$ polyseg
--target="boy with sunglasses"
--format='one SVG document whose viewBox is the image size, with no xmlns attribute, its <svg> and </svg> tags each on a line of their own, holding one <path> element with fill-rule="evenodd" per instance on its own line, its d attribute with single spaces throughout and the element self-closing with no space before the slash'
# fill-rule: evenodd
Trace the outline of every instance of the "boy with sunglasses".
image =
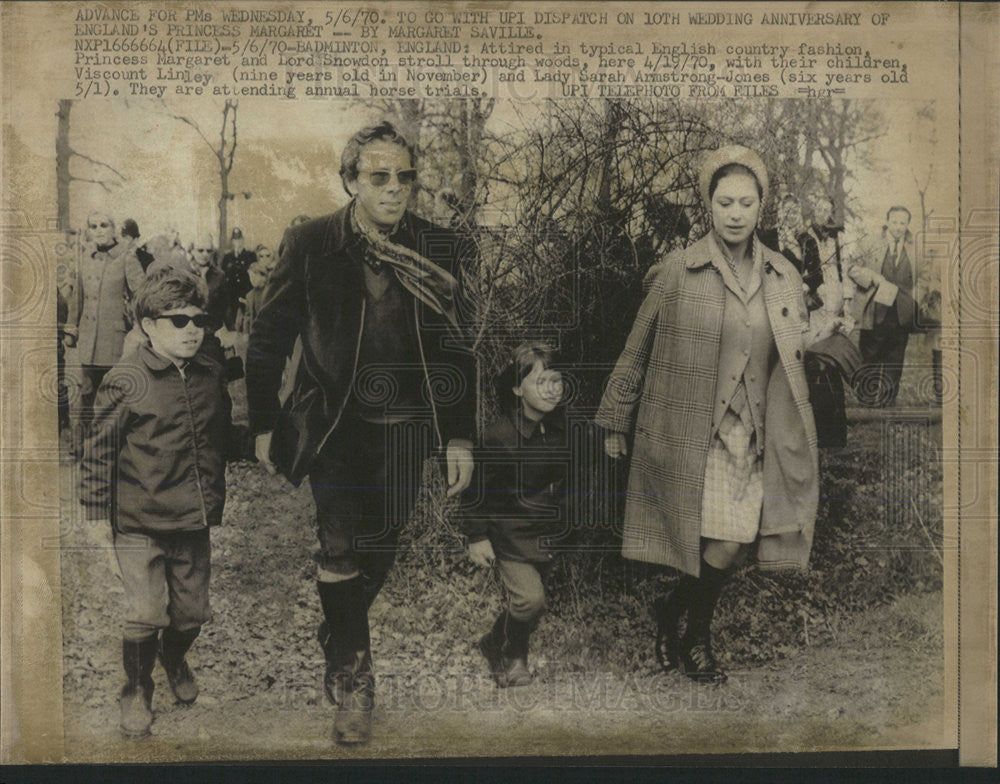
<svg viewBox="0 0 1000 784">
<path fill-rule="evenodd" d="M 109 526 L 125 592 L 126 610 L 122 648 L 126 682 L 120 694 L 121 730 L 126 737 L 148 736 L 152 719 L 153 668 L 158 655 L 176 700 L 187 705 L 195 701 L 199 688 L 184 656 L 205 622 L 209 621 L 210 527 L 220 523 L 225 499 L 225 446 L 229 437 L 230 412 L 222 365 L 203 345 L 210 318 L 205 312 L 207 293 L 205 282 L 184 271 L 166 267 L 147 276 L 137 290 L 133 303 L 136 321 L 149 340 L 129 353 L 106 375 L 96 397 L 94 426 L 85 446 L 80 496 L 89 520 Z"/>
</svg>

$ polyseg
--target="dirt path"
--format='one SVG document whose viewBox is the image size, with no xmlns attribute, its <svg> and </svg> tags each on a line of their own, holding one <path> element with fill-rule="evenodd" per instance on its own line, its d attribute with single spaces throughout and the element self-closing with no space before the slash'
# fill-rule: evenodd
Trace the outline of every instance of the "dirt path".
<svg viewBox="0 0 1000 784">
<path fill-rule="evenodd" d="M 231 491 L 226 524 L 213 532 L 213 623 L 205 627 L 191 654 L 203 694 L 191 708 L 173 705 L 162 671 L 156 668 L 154 736 L 130 743 L 119 738 L 116 697 L 120 684 L 120 585 L 109 566 L 108 550 L 92 546 L 96 533 L 82 522 L 71 501 L 72 470 L 64 471 L 63 623 L 65 752 L 67 761 L 145 761 L 603 755 L 943 747 L 942 612 L 941 593 L 905 596 L 889 605 L 827 622 L 827 631 L 767 663 L 748 667 L 729 651 L 730 682 L 722 687 L 701 687 L 678 675 L 660 675 L 651 656 L 651 627 L 634 600 L 617 600 L 618 630 L 567 627 L 566 619 L 552 618 L 541 626 L 532 660 L 537 679 L 531 687 L 506 691 L 495 689 L 471 643 L 496 606 L 495 588 L 470 575 L 428 575 L 404 557 L 371 611 L 379 688 L 373 741 L 362 749 L 344 749 L 331 742 L 333 711 L 320 694 L 322 659 L 314 635 L 319 613 L 308 552 L 314 547 L 308 489 L 293 490 L 245 463 L 230 469 Z M 615 648 L 616 657 L 601 655 L 601 648 Z"/>
<path fill-rule="evenodd" d="M 202 696 L 189 708 L 172 704 L 162 671 L 156 670 L 154 737 L 140 742 L 123 742 L 118 735 L 115 696 L 119 681 L 115 634 L 100 635 L 102 647 L 67 672 L 64 721 L 67 759 L 78 761 L 155 761 L 225 759 L 317 759 L 475 756 L 623 755 L 785 750 L 869 749 L 942 746 L 942 687 L 940 675 L 941 595 L 932 594 L 871 612 L 846 634 L 837 647 L 809 647 L 768 665 L 730 672 L 729 683 L 721 687 L 701 687 L 678 675 L 624 675 L 612 672 L 572 672 L 570 665 L 539 655 L 534 658 L 536 681 L 531 687 L 500 692 L 485 675 L 471 645 L 436 675 L 424 660 L 407 667 L 410 656 L 391 649 L 377 652 L 379 685 L 374 741 L 364 749 L 344 749 L 330 742 L 333 712 L 320 695 L 321 662 L 312 640 L 305 644 L 308 663 L 288 659 L 288 669 L 264 676 L 258 693 L 243 693 L 231 683 L 239 672 L 233 659 L 210 660 L 209 645 L 197 647 L 190 657 L 201 678 Z M 888 630 L 917 625 L 927 642 L 914 648 L 911 635 L 892 643 Z"/>
</svg>

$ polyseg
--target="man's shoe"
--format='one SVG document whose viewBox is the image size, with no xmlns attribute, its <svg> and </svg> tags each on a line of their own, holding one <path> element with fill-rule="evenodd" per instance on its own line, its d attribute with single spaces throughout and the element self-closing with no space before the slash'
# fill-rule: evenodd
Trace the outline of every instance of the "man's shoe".
<svg viewBox="0 0 1000 784">
<path fill-rule="evenodd" d="M 500 647 L 494 639 L 491 633 L 487 632 L 477 641 L 477 647 L 487 661 L 491 676 L 496 680 L 502 675 L 504 668 L 502 655 L 500 651 Z"/>
<path fill-rule="evenodd" d="M 345 682 L 349 682 L 350 677 L 343 669 L 338 660 L 337 652 L 326 622 L 322 621 L 318 627 L 317 637 L 325 657 L 325 671 L 323 683 L 324 692 L 328 701 L 335 706 L 339 706 L 344 702 L 346 693 Z"/>
<path fill-rule="evenodd" d="M 334 724 L 334 738 L 339 744 L 352 745 L 366 743 L 370 739 L 374 706 L 374 676 L 371 669 L 371 655 L 369 650 L 357 651 L 349 672 L 342 673 L 343 695 L 339 705 Z"/>
<path fill-rule="evenodd" d="M 174 696 L 178 702 L 187 705 L 194 703 L 199 693 L 198 685 L 194 675 L 185 659 L 185 655 L 200 632 L 200 627 L 185 631 L 180 631 L 168 627 L 163 630 L 159 645 L 159 659 L 167 675 L 169 685 Z"/>
</svg>

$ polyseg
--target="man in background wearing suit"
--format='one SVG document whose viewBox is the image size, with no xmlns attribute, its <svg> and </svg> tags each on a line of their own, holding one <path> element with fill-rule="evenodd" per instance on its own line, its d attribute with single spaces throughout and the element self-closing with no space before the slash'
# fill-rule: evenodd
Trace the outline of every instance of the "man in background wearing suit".
<svg viewBox="0 0 1000 784">
<path fill-rule="evenodd" d="M 911 213 L 905 206 L 891 206 L 887 212 L 886 223 L 879 238 L 873 242 L 847 272 L 862 294 L 857 299 L 857 323 L 860 330 L 859 347 L 864 364 L 856 376 L 855 387 L 859 402 L 868 407 L 884 407 L 894 405 L 898 392 L 909 335 L 914 329 L 916 310 L 914 296 L 917 268 L 913 236 L 909 229 Z"/>
</svg>

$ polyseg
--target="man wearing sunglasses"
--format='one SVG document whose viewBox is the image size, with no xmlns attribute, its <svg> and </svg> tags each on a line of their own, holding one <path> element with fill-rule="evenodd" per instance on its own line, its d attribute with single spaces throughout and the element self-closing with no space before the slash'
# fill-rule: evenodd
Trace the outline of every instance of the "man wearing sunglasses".
<svg viewBox="0 0 1000 784">
<path fill-rule="evenodd" d="M 413 147 L 388 122 L 356 132 L 342 152 L 340 176 L 352 202 L 338 212 L 293 226 L 285 233 L 279 261 L 270 278 L 249 340 L 247 366 L 249 416 L 259 461 L 270 471 L 278 470 L 297 486 L 308 474 L 316 506 L 319 543 L 317 585 L 324 616 L 319 635 L 326 659 L 325 692 L 338 707 L 333 736 L 342 744 L 368 741 L 375 693 L 367 612 L 394 561 L 400 528 L 407 521 L 419 488 L 422 465 L 435 446 L 445 452 L 449 496 L 460 492 L 471 482 L 475 405 L 474 365 L 459 320 L 460 277 L 469 244 L 454 232 L 431 224 L 408 211 L 418 186 Z M 298 339 L 301 355 L 290 394 L 282 409 L 277 400 L 282 371 Z"/>
</svg>

